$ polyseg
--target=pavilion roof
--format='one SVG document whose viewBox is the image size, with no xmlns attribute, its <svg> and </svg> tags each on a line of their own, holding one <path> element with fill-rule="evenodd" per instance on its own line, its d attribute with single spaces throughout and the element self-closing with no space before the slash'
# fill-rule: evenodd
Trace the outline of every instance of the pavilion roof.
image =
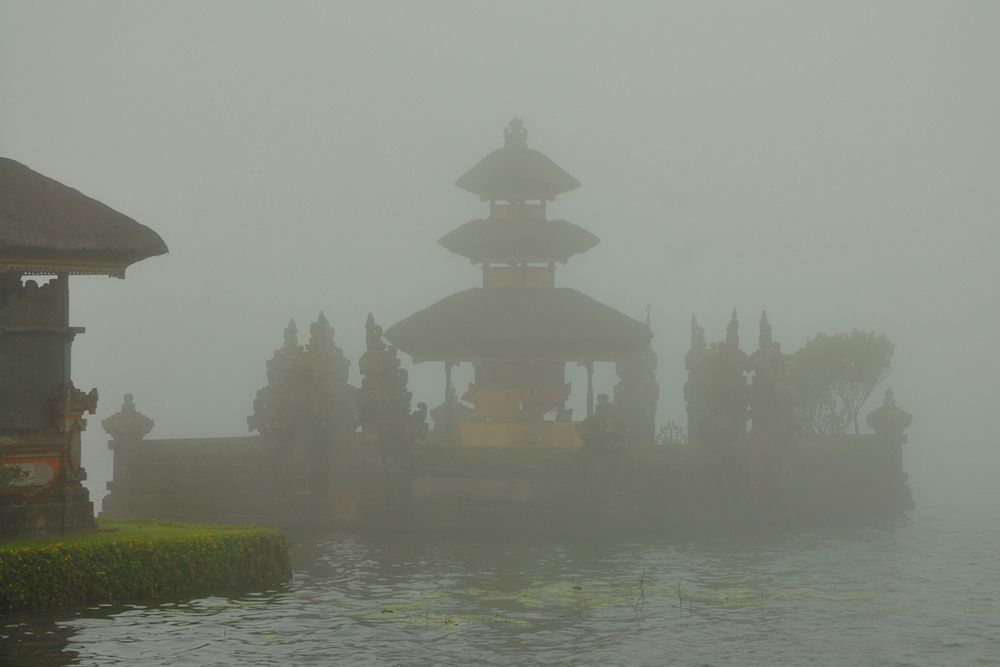
<svg viewBox="0 0 1000 667">
<path fill-rule="evenodd" d="M 527 148 L 527 133 L 519 119 L 513 119 L 505 132 L 505 146 L 487 155 L 468 171 L 457 179 L 455 183 L 458 187 L 478 195 L 483 200 L 513 201 L 540 200 L 552 200 L 557 195 L 580 187 L 580 182 L 541 152 Z"/>
<path fill-rule="evenodd" d="M 476 219 L 462 225 L 439 239 L 439 243 L 449 251 L 467 257 L 473 262 L 566 262 L 569 257 L 587 251 L 600 241 L 597 237 L 582 227 L 564 220 L 498 219 Z"/>
<path fill-rule="evenodd" d="M 127 266 L 143 259 L 168 252 L 166 244 L 156 232 L 106 205 L 8 158 L 0 158 L 0 271 L 19 271 L 27 273 L 58 273 L 101 274 L 122 277 Z"/>
<path fill-rule="evenodd" d="M 573 289 L 567 288 L 474 288 L 451 295 L 395 324 L 385 332 L 386 338 L 417 361 L 466 361 L 482 359 L 511 360 L 614 361 L 648 344 L 652 336 L 647 325 Z"/>
</svg>

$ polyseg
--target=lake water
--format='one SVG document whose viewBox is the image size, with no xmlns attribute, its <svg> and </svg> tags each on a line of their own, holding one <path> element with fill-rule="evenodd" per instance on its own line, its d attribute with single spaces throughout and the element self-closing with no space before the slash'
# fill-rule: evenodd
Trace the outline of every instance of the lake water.
<svg viewBox="0 0 1000 667">
<path fill-rule="evenodd" d="M 481 664 L 540 665 L 1000 665 L 1000 524 L 994 507 L 963 508 L 941 503 L 918 510 L 893 525 L 842 532 L 820 532 L 746 541 L 598 543 L 539 540 L 515 543 L 506 540 L 389 538 L 336 533 L 294 534 L 294 580 L 278 589 L 141 605 L 102 606 L 37 615 L 0 617 L 0 662 L 4 665 L 477 665 Z"/>
</svg>

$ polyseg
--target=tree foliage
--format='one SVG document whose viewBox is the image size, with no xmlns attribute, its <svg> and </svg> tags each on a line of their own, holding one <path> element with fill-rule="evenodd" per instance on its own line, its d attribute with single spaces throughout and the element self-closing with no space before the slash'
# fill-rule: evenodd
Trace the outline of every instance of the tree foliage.
<svg viewBox="0 0 1000 667">
<path fill-rule="evenodd" d="M 858 415 L 875 388 L 888 372 L 895 345 L 882 334 L 855 330 L 850 333 L 818 334 L 790 357 L 788 381 L 793 394 L 793 408 L 798 428 L 801 432 L 830 435 L 843 435 L 851 424 L 859 432 Z"/>
</svg>

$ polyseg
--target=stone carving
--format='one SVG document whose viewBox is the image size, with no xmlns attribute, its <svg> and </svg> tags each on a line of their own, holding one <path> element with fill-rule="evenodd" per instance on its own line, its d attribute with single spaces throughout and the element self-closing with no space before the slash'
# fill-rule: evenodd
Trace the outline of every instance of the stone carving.
<svg viewBox="0 0 1000 667">
<path fill-rule="evenodd" d="M 739 324 L 736 310 L 734 308 L 729 323 L 727 324 L 726 341 L 726 347 L 733 349 L 739 349 Z"/>
<path fill-rule="evenodd" d="M 362 428 L 368 439 L 386 442 L 410 442 L 414 439 L 413 420 L 410 410 L 412 394 L 407 390 L 408 372 L 401 367 L 396 348 L 384 342 L 382 335 L 382 327 L 375 323 L 373 315 L 369 314 L 366 323 L 366 351 L 359 361 L 362 383 L 358 395 L 358 410 Z"/>
<path fill-rule="evenodd" d="M 418 443 L 426 443 L 429 435 L 429 428 L 427 423 L 428 413 L 428 407 L 426 402 L 419 402 L 415 411 L 411 414 L 414 441 Z"/>
<path fill-rule="evenodd" d="M 66 276 L 57 277 L 40 286 L 36 280 L 28 280 L 22 284 L 20 273 L 0 273 L 4 278 L 0 284 L 0 324 L 42 326 L 66 326 L 68 315 L 65 300 Z"/>
<path fill-rule="evenodd" d="M 688 436 L 691 443 L 698 443 L 702 441 L 700 429 L 707 416 L 704 394 L 705 376 L 703 363 L 708 351 L 704 328 L 698 324 L 696 317 L 692 314 L 691 321 L 690 348 L 685 357 L 685 367 L 687 371 L 687 378 L 683 390 L 686 406 L 688 426 Z"/>
<path fill-rule="evenodd" d="M 625 438 L 626 427 L 618 417 L 614 408 L 607 394 L 602 393 L 597 396 L 597 401 L 593 414 L 582 421 L 576 426 L 577 435 L 583 442 L 586 447 L 596 449 L 607 449 L 621 444 Z"/>
<path fill-rule="evenodd" d="M 72 382 L 66 382 L 51 399 L 51 405 L 54 422 L 54 426 L 62 433 L 71 433 L 75 431 L 83 431 L 86 427 L 86 420 L 81 417 L 85 413 L 95 414 L 99 395 L 95 387 L 86 393 L 76 388 Z"/>
<path fill-rule="evenodd" d="M 457 399 L 455 391 L 452 387 L 442 403 L 430 410 L 430 416 L 433 421 L 433 427 L 430 434 L 430 438 L 435 444 L 445 446 L 460 443 L 460 424 L 470 418 L 473 414 L 473 410 Z M 448 433 L 449 413 L 449 402 L 451 407 L 451 434 Z"/>
<path fill-rule="evenodd" d="M 141 440 L 154 428 L 154 420 L 137 410 L 135 406 L 133 394 L 129 393 L 124 396 L 120 410 L 113 415 L 102 420 L 101 424 L 106 433 L 111 436 L 112 440 L 119 442 L 132 442 Z"/>
<path fill-rule="evenodd" d="M 659 430 L 656 442 L 657 446 L 674 447 L 686 445 L 688 441 L 685 435 L 683 428 L 672 420 L 668 420 L 666 424 Z"/>
<path fill-rule="evenodd" d="M 768 445 L 787 444 L 793 432 L 793 420 L 790 411 L 791 396 L 787 381 L 787 359 L 780 349 L 780 345 L 773 340 L 772 329 L 765 312 L 761 313 L 758 349 L 749 357 L 753 380 L 749 396 L 751 424 L 751 431 L 756 441 Z"/>
<path fill-rule="evenodd" d="M 708 347 L 705 343 L 703 330 L 692 317 L 692 347 L 686 358 L 688 381 L 685 387 L 685 395 L 688 405 L 688 430 L 690 441 L 694 444 L 702 444 L 712 447 L 722 447 L 733 446 L 744 438 L 749 417 L 747 374 L 751 371 L 750 358 L 739 349 L 739 323 L 735 309 L 727 326 L 725 341 Z"/>
<path fill-rule="evenodd" d="M 284 343 L 266 364 L 268 385 L 258 391 L 253 406 L 253 414 L 247 418 L 249 430 L 259 432 L 263 435 L 272 435 L 294 431 L 296 424 L 301 424 L 305 416 L 302 395 L 302 387 L 306 369 L 302 346 L 298 345 L 296 324 L 293 318 L 284 331 Z"/>
<path fill-rule="evenodd" d="M 284 332 L 282 345 L 267 364 L 268 384 L 258 391 L 254 404 L 254 412 L 247 419 L 249 429 L 258 431 L 271 446 L 274 454 L 274 480 L 278 488 L 293 492 L 287 499 L 289 512 L 305 511 L 310 505 L 309 498 L 326 497 L 330 492 L 329 468 L 332 464 L 334 447 L 348 439 L 356 426 L 356 412 L 354 406 L 354 389 L 348 384 L 349 362 L 335 342 L 335 331 L 321 311 L 318 318 L 310 327 L 310 338 L 305 346 L 299 344 L 297 326 L 292 319 Z"/>
<path fill-rule="evenodd" d="M 660 388 L 656 380 L 657 356 L 651 347 L 647 347 L 617 362 L 615 366 L 619 381 L 614 387 L 614 405 L 617 416 L 625 426 L 628 440 L 635 446 L 653 446 L 655 438 L 655 417 Z"/>
<path fill-rule="evenodd" d="M 282 441 L 318 439 L 325 442 L 355 428 L 356 422 L 352 387 L 348 384 L 349 362 L 335 342 L 335 331 L 321 311 L 316 322 L 310 326 L 310 340 L 306 346 L 299 345 L 295 320 L 290 321 L 284 332 L 283 346 L 276 350 L 271 360 L 267 362 L 267 385 L 258 391 L 253 407 L 254 413 L 247 419 L 249 430 L 270 436 L 279 436 Z"/>
<path fill-rule="evenodd" d="M 507 127 L 504 131 L 505 147 L 526 148 L 528 134 L 526 129 L 523 125 L 523 118 L 513 118 L 509 123 Z"/>
<path fill-rule="evenodd" d="M 331 434 L 336 430 L 353 432 L 357 425 L 356 401 L 354 399 L 354 388 L 348 384 L 350 362 L 334 342 L 335 331 L 321 310 L 316 322 L 310 325 L 310 339 L 305 348 L 305 362 L 313 379 L 314 386 L 311 393 L 314 399 L 311 409 L 311 417 L 316 421 L 322 423 L 324 432 Z"/>
</svg>

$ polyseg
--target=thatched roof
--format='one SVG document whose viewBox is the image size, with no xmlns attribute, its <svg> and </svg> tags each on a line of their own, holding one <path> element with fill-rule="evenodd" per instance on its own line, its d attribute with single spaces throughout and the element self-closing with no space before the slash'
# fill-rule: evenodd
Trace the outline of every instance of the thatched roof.
<svg viewBox="0 0 1000 667">
<path fill-rule="evenodd" d="M 0 157 L 0 271 L 20 271 L 28 273 L 83 273 L 122 276 L 127 266 L 145 258 L 166 253 L 168 248 L 158 234 L 149 228 L 74 189 L 36 172 L 16 161 Z"/>
<path fill-rule="evenodd" d="M 541 152 L 527 148 L 527 133 L 520 119 L 513 119 L 505 132 L 505 146 L 487 155 L 472 168 L 456 180 L 456 186 L 480 196 L 482 200 L 514 201 L 539 200 L 552 200 L 558 194 L 572 190 L 580 186 L 578 181 Z"/>
<path fill-rule="evenodd" d="M 651 333 L 646 325 L 573 289 L 565 288 L 473 288 L 450 296 L 390 327 L 385 333 L 386 338 L 417 361 L 441 360 L 462 361 L 481 359 L 507 359 L 589 361 L 616 360 L 650 343 Z"/>
<path fill-rule="evenodd" d="M 462 225 L 439 239 L 439 243 L 449 251 L 466 257 L 475 262 L 566 262 L 569 257 L 587 251 L 598 243 L 599 239 L 584 228 L 564 220 L 476 219 Z"/>
</svg>

